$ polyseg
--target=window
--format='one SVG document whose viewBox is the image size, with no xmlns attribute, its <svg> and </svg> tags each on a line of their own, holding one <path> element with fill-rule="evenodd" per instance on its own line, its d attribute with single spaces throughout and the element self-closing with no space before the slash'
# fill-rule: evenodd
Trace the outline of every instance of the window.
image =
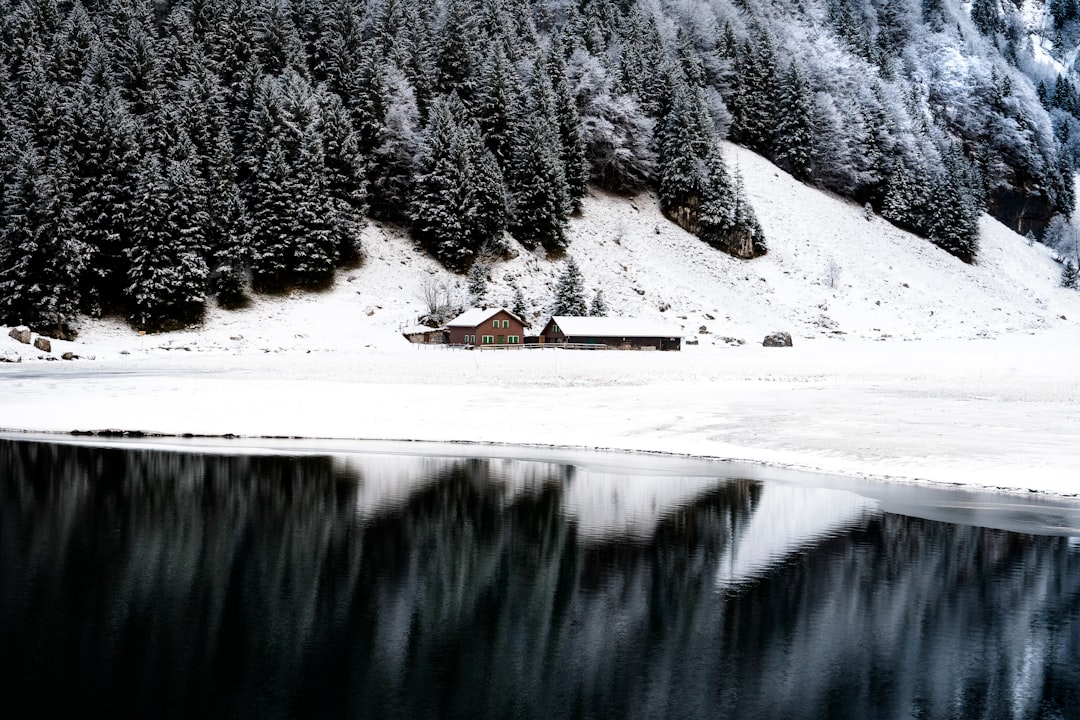
<svg viewBox="0 0 1080 720">
<path fill-rule="evenodd" d="M 496 319 L 497 320 L 493 320 L 493 327 L 497 329 L 498 328 L 500 327 L 500 321 Z"/>
<path fill-rule="evenodd" d="M 519 338 L 520 337 L 511 335 L 512 336 L 508 336 L 507 341 L 508 344 L 519 344 Z"/>
<path fill-rule="evenodd" d="M 482 336 L 482 343 L 485 344 L 493 344 L 494 339 L 493 336 L 489 335 L 486 335 Z"/>
<path fill-rule="evenodd" d="M 503 320 L 502 323 L 502 328 L 507 329 L 509 328 L 509 321 L 507 320 Z"/>
<path fill-rule="evenodd" d="M 561 332 L 558 326 L 557 325 L 553 325 L 552 332 L 555 333 L 559 333 Z"/>
</svg>

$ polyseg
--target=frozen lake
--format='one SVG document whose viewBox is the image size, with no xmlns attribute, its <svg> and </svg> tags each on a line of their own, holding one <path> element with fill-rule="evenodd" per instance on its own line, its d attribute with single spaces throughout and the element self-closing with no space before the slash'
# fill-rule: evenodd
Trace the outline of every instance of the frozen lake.
<svg viewBox="0 0 1080 720">
<path fill-rule="evenodd" d="M 114 717 L 619 718 L 1067 718 L 1080 704 L 1080 502 L 870 482 L 742 465 L 641 455 L 414 444 L 254 441 L 64 441 L 0 436 L 0 696 L 7 718 L 110 714 Z"/>
</svg>

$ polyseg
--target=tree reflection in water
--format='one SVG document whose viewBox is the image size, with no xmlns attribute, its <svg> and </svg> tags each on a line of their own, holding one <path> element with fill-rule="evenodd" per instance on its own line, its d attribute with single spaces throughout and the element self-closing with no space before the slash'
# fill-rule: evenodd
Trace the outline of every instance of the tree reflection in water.
<svg viewBox="0 0 1080 720">
<path fill-rule="evenodd" d="M 805 490 L 790 496 L 796 521 L 768 520 L 784 551 L 735 584 L 729 574 L 741 542 L 768 543 L 764 507 L 783 507 L 784 489 L 750 480 L 599 476 L 568 465 L 447 458 L 225 456 L 0 441 L 0 702 L 6 717 L 52 717 L 91 713 L 126 717 L 259 716 L 602 718 L 750 718 L 1067 717 L 1080 703 L 1080 555 L 1066 538 L 1028 536 L 882 513 L 858 504 L 838 514 L 839 498 L 824 491 L 816 511 Z M 805 519 L 821 511 L 820 533 Z"/>
</svg>

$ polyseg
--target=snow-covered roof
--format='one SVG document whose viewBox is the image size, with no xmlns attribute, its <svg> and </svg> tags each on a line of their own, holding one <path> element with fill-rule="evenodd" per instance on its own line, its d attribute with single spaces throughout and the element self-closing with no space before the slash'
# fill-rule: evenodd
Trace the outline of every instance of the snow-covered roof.
<svg viewBox="0 0 1080 720">
<path fill-rule="evenodd" d="M 622 317 L 553 316 L 553 320 L 565 336 L 618 337 L 683 337 L 685 334 L 681 327 L 668 323 L 646 319 Z"/>
<path fill-rule="evenodd" d="M 434 328 L 429 326 L 419 325 L 414 326 L 403 328 L 400 332 L 404 335 L 412 335 L 423 334 L 431 332 L 436 332 L 445 328 Z"/>
<path fill-rule="evenodd" d="M 477 327 L 501 312 L 505 312 L 524 324 L 524 321 L 514 313 L 502 307 L 484 308 L 471 308 L 447 323 L 447 327 Z"/>
</svg>

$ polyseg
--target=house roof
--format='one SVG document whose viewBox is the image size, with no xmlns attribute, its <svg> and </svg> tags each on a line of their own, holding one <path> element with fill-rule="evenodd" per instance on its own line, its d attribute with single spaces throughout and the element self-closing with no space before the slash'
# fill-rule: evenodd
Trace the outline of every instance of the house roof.
<svg viewBox="0 0 1080 720">
<path fill-rule="evenodd" d="M 565 336 L 616 337 L 623 338 L 636 337 L 684 337 L 685 334 L 681 327 L 669 323 L 637 318 L 615 317 L 552 316 L 552 318 Z"/>
<path fill-rule="evenodd" d="M 466 311 L 446 324 L 447 327 L 477 327 L 501 312 L 505 312 L 520 322 L 524 325 L 524 321 L 514 313 L 502 307 L 486 308 L 472 308 Z"/>
</svg>

